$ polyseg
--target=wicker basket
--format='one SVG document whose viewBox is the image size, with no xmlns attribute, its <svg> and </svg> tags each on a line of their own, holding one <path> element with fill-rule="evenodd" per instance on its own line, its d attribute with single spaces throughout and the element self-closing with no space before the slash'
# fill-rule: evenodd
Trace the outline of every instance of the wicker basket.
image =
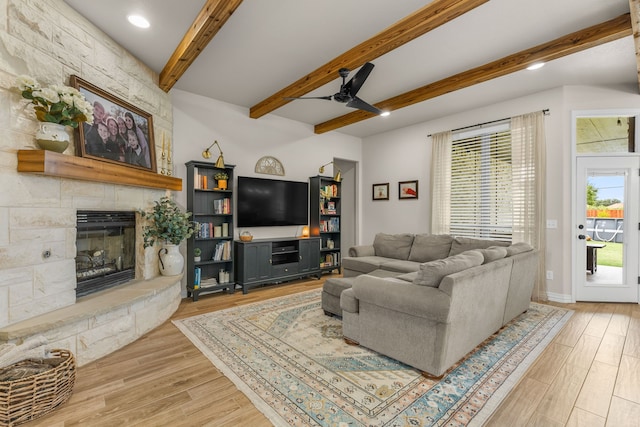
<svg viewBox="0 0 640 427">
<path fill-rule="evenodd" d="M 14 426 L 44 416 L 68 400 L 72 393 L 75 380 L 75 360 L 71 352 L 67 350 L 52 350 L 52 358 L 46 359 L 30 359 L 22 361 L 3 369 L 4 373 L 11 369 L 17 371 L 31 369 L 40 365 L 46 367 L 44 371 L 15 380 L 0 381 L 0 426 Z"/>
</svg>

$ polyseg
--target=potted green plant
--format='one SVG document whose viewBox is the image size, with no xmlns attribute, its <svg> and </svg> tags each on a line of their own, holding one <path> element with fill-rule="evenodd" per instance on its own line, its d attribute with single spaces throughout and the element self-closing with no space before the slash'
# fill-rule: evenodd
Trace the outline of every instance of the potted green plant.
<svg viewBox="0 0 640 427">
<path fill-rule="evenodd" d="M 193 250 L 194 256 L 194 261 L 196 262 L 200 262 L 201 260 L 201 252 L 202 252 L 200 248 L 194 248 L 194 252 Z"/>
<path fill-rule="evenodd" d="M 194 232 L 194 224 L 190 219 L 192 214 L 189 212 L 183 212 L 177 204 L 170 198 L 166 196 L 155 202 L 153 208 L 149 211 L 140 211 L 142 217 L 147 219 L 148 223 L 143 226 L 143 236 L 145 248 L 152 246 L 159 241 L 163 246 L 158 253 L 160 260 L 160 270 L 163 275 L 176 275 L 181 273 L 184 265 L 184 259 L 178 249 L 178 245 L 184 240 L 192 236 Z"/>
<path fill-rule="evenodd" d="M 229 176 L 228 175 L 225 171 L 219 171 L 214 175 L 214 179 L 218 180 L 217 181 L 217 188 L 222 189 L 226 189 L 228 185 L 227 182 Z"/>
</svg>

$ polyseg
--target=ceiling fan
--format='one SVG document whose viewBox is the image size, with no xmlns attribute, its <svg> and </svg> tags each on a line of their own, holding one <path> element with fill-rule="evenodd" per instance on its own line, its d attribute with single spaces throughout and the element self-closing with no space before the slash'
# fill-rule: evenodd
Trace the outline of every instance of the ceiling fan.
<svg viewBox="0 0 640 427">
<path fill-rule="evenodd" d="M 347 83 L 346 80 L 351 70 L 344 68 L 339 69 L 339 74 L 342 79 L 342 83 L 339 92 L 329 96 L 307 97 L 287 97 L 284 99 L 312 99 L 333 100 L 341 103 L 345 103 L 347 107 L 349 107 L 371 112 L 378 115 L 389 115 L 381 110 L 357 97 L 356 95 L 374 67 L 374 64 L 367 62 L 358 71 Z"/>
</svg>

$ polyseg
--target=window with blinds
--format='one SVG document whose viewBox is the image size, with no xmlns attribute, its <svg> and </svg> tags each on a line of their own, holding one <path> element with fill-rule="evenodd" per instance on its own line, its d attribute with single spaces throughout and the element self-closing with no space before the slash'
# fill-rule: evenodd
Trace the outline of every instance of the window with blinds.
<svg viewBox="0 0 640 427">
<path fill-rule="evenodd" d="M 503 126 L 491 131 L 484 130 L 482 133 L 466 137 L 462 135 L 453 135 L 451 159 L 451 180 L 450 231 L 451 235 L 511 241 L 513 226 L 512 211 L 513 207 L 512 194 L 511 132 Z"/>
</svg>

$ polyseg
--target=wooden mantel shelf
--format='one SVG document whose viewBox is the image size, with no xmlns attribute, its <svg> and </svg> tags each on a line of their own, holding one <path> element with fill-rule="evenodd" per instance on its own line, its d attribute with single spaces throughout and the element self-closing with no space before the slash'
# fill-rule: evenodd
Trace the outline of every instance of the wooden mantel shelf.
<svg viewBox="0 0 640 427">
<path fill-rule="evenodd" d="M 93 159 L 66 155 L 46 150 L 18 150 L 18 172 L 34 173 L 48 176 L 100 182 L 160 189 L 167 189 L 177 191 L 182 191 L 182 179 L 163 175 L 148 171 Z"/>
</svg>

